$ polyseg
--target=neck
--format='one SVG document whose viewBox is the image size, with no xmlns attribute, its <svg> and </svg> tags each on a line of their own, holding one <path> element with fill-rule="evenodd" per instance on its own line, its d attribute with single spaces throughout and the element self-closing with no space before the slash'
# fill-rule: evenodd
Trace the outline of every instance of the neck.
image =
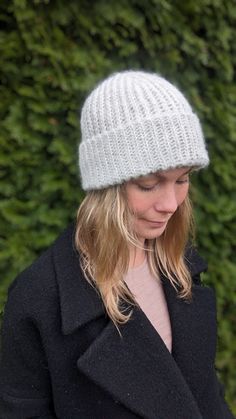
<svg viewBox="0 0 236 419">
<path fill-rule="evenodd" d="M 144 262 L 146 255 L 145 249 L 137 247 L 132 247 L 131 246 L 129 256 L 130 254 L 129 265 L 129 269 L 135 268 L 136 267 L 140 265 Z"/>
</svg>

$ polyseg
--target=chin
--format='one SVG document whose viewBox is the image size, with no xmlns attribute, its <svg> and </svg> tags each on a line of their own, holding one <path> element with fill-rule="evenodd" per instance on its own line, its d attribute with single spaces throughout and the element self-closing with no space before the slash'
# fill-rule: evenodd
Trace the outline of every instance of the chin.
<svg viewBox="0 0 236 419">
<path fill-rule="evenodd" d="M 154 232 L 155 231 L 151 232 L 150 231 L 145 234 L 142 234 L 141 236 L 144 240 L 148 240 L 155 239 L 161 236 L 162 236 L 163 232 L 164 234 L 165 229 L 162 230 L 164 231 Z"/>
</svg>

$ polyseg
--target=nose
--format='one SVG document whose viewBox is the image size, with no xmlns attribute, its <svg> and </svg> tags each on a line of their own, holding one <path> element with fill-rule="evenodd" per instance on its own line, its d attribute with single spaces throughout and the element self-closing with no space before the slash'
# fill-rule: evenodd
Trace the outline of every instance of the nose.
<svg viewBox="0 0 236 419">
<path fill-rule="evenodd" d="M 177 210 L 178 206 L 176 192 L 175 187 L 173 185 L 163 188 L 161 196 L 159 195 L 156 199 L 154 203 L 154 209 L 158 212 L 162 212 L 172 214 Z"/>
</svg>

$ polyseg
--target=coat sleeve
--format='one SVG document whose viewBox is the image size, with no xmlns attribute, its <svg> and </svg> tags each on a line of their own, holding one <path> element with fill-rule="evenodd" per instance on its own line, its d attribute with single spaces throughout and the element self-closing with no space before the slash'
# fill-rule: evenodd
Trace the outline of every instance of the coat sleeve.
<svg viewBox="0 0 236 419">
<path fill-rule="evenodd" d="M 48 368 L 39 331 L 34 321 L 27 312 L 26 308 L 28 304 L 27 298 L 24 287 L 15 286 L 9 293 L 8 300 L 5 309 L 1 334 L 0 386 L 0 419 L 56 419 L 53 409 L 51 391 L 50 380 Z"/>
<path fill-rule="evenodd" d="M 215 367 L 214 374 L 214 380 L 216 384 L 217 390 L 216 390 L 219 396 L 220 400 L 222 415 L 222 419 L 236 419 L 233 415 L 225 399 L 225 388 L 218 378 Z M 193 283 L 194 285 L 203 286 L 201 276 L 201 272 L 196 272 L 192 277 Z"/>
<path fill-rule="evenodd" d="M 223 415 L 223 419 L 235 419 L 235 417 L 232 413 L 226 402 L 225 397 L 225 388 L 224 386 L 219 380 L 216 375 L 216 379 L 218 384 L 219 392 L 221 403 Z"/>
</svg>

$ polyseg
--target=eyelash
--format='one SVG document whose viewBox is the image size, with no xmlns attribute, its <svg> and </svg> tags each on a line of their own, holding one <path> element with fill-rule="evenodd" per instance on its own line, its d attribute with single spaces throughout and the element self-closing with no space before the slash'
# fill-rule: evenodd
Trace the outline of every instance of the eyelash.
<svg viewBox="0 0 236 419">
<path fill-rule="evenodd" d="M 146 192 L 154 190 L 155 186 L 151 187 L 146 187 L 139 185 L 137 185 L 139 190 Z"/>
<path fill-rule="evenodd" d="M 147 187 L 137 184 L 138 187 L 141 191 L 146 192 L 153 191 L 157 186 L 158 188 L 159 184 L 153 186 Z M 182 180 L 176 181 L 176 184 L 181 185 L 185 183 L 188 183 L 189 181 L 187 178 L 186 180 Z"/>
<path fill-rule="evenodd" d="M 182 184 L 190 182 L 189 181 L 187 178 L 186 180 L 181 180 L 183 181 L 180 180 L 175 182 L 178 184 Z"/>
</svg>

